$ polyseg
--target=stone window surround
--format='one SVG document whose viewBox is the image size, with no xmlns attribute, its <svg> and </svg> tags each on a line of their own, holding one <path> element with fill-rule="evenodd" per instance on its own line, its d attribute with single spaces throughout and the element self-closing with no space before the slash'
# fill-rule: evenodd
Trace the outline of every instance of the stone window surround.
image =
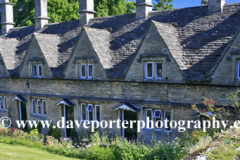
<svg viewBox="0 0 240 160">
<path fill-rule="evenodd" d="M 35 78 L 42 78 L 43 73 L 42 64 L 43 63 L 31 63 L 30 66 L 30 77 Z M 32 74 L 33 70 L 33 68 L 32 70 L 33 66 L 36 66 L 36 72 L 37 76 L 33 76 Z M 41 75 L 39 75 L 39 67 L 41 67 Z"/>
<path fill-rule="evenodd" d="M 32 110 L 32 115 L 37 116 L 44 116 L 45 118 L 46 114 L 44 114 L 44 110 L 45 111 L 44 109 L 43 102 L 45 102 L 45 110 L 46 108 L 47 110 L 46 101 L 45 99 L 34 98 L 31 100 Z M 41 110 L 41 114 L 39 114 L 39 107 L 37 106 L 40 106 Z M 33 112 L 34 108 L 35 106 L 35 113 Z M 40 105 L 38 105 L 38 103 L 40 100 Z M 35 105 L 34 107 L 33 105 L 33 101 Z"/>
<path fill-rule="evenodd" d="M 144 66 L 144 80 L 163 80 L 163 72 L 164 64 L 163 60 L 158 61 L 148 60 L 149 61 L 145 61 L 143 62 Z M 157 69 L 157 63 L 162 63 L 162 76 L 161 78 L 157 78 L 157 71 L 156 73 Z M 152 63 L 152 77 L 148 77 L 147 75 L 148 71 L 147 73 L 148 70 L 148 66 L 146 66 L 150 63 Z"/>
<path fill-rule="evenodd" d="M 94 73 L 94 63 L 97 63 L 97 61 L 95 57 L 90 56 L 88 57 L 75 57 L 73 63 L 76 64 L 76 74 L 78 79 L 86 79 L 90 80 L 93 79 Z M 85 75 L 87 76 L 83 77 L 81 75 L 81 65 L 85 65 Z M 89 69 L 88 71 L 89 65 L 92 65 L 92 76 L 89 76 Z"/>
<path fill-rule="evenodd" d="M 171 121 L 173 117 L 172 112 L 171 110 L 167 110 L 151 109 L 145 109 L 145 127 L 146 129 L 150 129 L 150 130 L 153 128 L 147 128 L 147 122 L 146 124 L 147 120 L 147 111 L 151 110 L 149 111 L 151 111 L 151 116 L 154 123 L 154 130 L 157 131 L 162 131 L 162 129 L 156 129 L 155 122 L 156 124 L 156 116 L 155 118 L 153 113 L 155 113 L 155 111 L 161 111 L 161 120 L 163 123 L 164 132 L 171 132 L 171 127 L 170 130 L 166 130 L 165 128 L 165 124 L 164 122 L 166 114 L 166 112 L 170 112 L 170 121 Z M 151 127 L 150 125 L 149 127 Z"/>
<path fill-rule="evenodd" d="M 92 109 L 91 113 L 92 111 L 93 120 L 96 121 L 97 121 L 97 117 L 96 108 L 99 107 L 100 112 L 101 110 L 100 105 L 98 104 L 82 103 L 81 104 L 81 112 L 80 113 L 81 117 L 81 121 L 83 121 L 87 120 L 90 121 L 89 118 L 90 118 L 89 113 L 91 112 L 87 111 L 89 105 L 92 105 Z M 83 117 L 82 106 L 85 105 L 86 113 L 86 119 L 84 120 Z M 101 111 L 100 113 L 100 117 L 99 118 L 101 122 Z"/>
<path fill-rule="evenodd" d="M 7 111 L 7 107 L 6 104 L 7 106 L 6 100 L 6 96 L 1 96 L 0 94 L 0 96 L 2 99 L 2 101 L 0 103 L 0 111 Z M 3 104 L 3 108 L 2 110 L 2 106 Z"/>
</svg>

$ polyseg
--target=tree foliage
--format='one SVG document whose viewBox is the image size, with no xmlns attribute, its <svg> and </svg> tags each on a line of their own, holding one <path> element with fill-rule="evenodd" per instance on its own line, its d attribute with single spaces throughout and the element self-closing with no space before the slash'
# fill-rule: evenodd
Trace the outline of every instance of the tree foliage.
<svg viewBox="0 0 240 160">
<path fill-rule="evenodd" d="M 173 4 L 169 4 L 174 0 L 154 0 L 158 3 L 154 4 L 154 9 L 156 10 L 160 10 L 173 9 Z"/>
<path fill-rule="evenodd" d="M 68 21 L 78 19 L 79 15 L 77 11 L 79 10 L 79 0 L 48 0 L 48 13 L 49 19 L 50 17 L 49 23 L 65 21 Z M 123 14 L 134 13 L 135 9 L 134 2 L 131 2 L 123 0 L 94 0 L 95 6 L 94 8 L 96 12 L 95 16 L 98 17 L 113 15 Z M 35 0 L 13 0 L 10 2 L 14 3 L 14 16 L 15 26 L 30 26 L 35 24 L 35 22 L 33 18 L 35 17 Z"/>
<path fill-rule="evenodd" d="M 208 0 L 202 0 L 201 4 L 202 6 L 206 6 L 208 4 Z"/>
</svg>

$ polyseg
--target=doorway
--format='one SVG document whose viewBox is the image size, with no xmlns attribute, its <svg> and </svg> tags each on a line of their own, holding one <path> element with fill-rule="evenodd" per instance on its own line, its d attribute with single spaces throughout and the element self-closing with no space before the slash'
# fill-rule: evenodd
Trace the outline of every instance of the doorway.
<svg viewBox="0 0 240 160">
<path fill-rule="evenodd" d="M 64 118 L 64 122 L 65 120 L 64 124 L 65 128 L 64 126 L 64 131 L 65 137 L 70 137 L 71 132 L 71 128 L 67 128 L 67 121 L 70 121 L 70 119 L 73 123 L 74 126 L 74 107 L 71 107 L 67 105 L 63 105 L 62 108 L 62 114 Z"/>
<path fill-rule="evenodd" d="M 125 139 L 126 137 L 128 141 L 131 140 L 137 140 L 137 123 L 133 123 L 133 128 L 130 128 L 130 120 L 133 121 L 137 121 L 137 112 L 135 112 L 127 110 L 122 110 L 123 117 L 123 121 L 124 120 L 128 121 L 128 125 L 124 125 L 127 126 L 128 126 L 125 130 L 123 127 L 123 136 Z"/>
<path fill-rule="evenodd" d="M 26 102 L 20 101 L 18 101 L 19 105 L 18 104 L 19 108 L 19 120 L 22 121 L 26 121 L 27 119 L 27 115 Z M 22 129 L 27 129 L 28 127 L 26 124 L 25 128 Z"/>
</svg>

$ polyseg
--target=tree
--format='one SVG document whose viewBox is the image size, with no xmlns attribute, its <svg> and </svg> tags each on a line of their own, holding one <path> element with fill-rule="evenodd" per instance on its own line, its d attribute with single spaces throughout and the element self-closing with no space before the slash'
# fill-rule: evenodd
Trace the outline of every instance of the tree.
<svg viewBox="0 0 240 160">
<path fill-rule="evenodd" d="M 48 0 L 48 15 L 50 19 L 49 22 L 52 23 L 54 22 L 69 21 L 73 20 L 78 19 L 79 15 L 78 11 L 79 9 L 79 0 Z M 94 0 L 95 6 L 94 8 L 96 12 L 95 16 L 98 17 L 113 15 L 123 14 L 134 13 L 135 9 L 134 2 L 127 1 L 123 0 Z M 13 0 L 10 2 L 14 3 L 14 18 L 15 26 L 30 26 L 35 24 L 35 20 L 33 19 L 35 16 L 35 0 Z"/>
<path fill-rule="evenodd" d="M 156 10 L 160 10 L 173 9 L 173 4 L 169 4 L 174 0 L 154 0 L 158 3 L 154 4 L 154 9 Z"/>
<path fill-rule="evenodd" d="M 202 4 L 202 6 L 206 6 L 208 4 L 208 0 L 202 0 L 201 6 Z"/>
<path fill-rule="evenodd" d="M 102 17 L 106 16 L 113 15 L 125 14 L 134 13 L 135 8 L 134 4 L 136 3 L 134 2 L 133 2 L 122 0 L 94 0 L 95 6 L 95 8 L 94 8 L 96 12 L 95 16 L 98 17 Z"/>
</svg>

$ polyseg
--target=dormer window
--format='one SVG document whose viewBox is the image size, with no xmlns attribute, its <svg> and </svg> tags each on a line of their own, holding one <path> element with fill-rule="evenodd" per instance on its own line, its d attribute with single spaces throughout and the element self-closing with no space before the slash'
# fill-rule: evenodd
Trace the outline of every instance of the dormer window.
<svg viewBox="0 0 240 160">
<path fill-rule="evenodd" d="M 79 72 L 80 70 L 79 74 L 80 72 L 79 78 L 82 79 L 92 79 L 93 77 L 93 64 L 80 64 L 79 67 L 80 65 Z"/>
<path fill-rule="evenodd" d="M 145 75 L 145 79 L 162 79 L 163 75 L 162 68 L 163 70 L 163 63 L 161 62 L 146 62 L 145 65 L 146 63 Z"/>
<path fill-rule="evenodd" d="M 42 65 L 32 65 L 31 68 L 31 75 L 32 77 L 36 77 L 41 78 L 42 76 Z"/>
</svg>

